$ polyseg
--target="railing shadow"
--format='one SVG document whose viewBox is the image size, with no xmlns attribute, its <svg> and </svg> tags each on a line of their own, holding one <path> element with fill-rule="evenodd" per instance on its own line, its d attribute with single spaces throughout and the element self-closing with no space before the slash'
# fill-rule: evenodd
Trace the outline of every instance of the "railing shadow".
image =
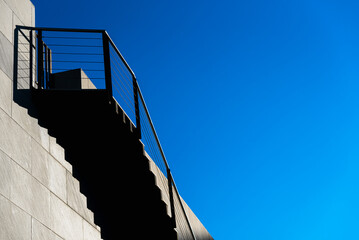
<svg viewBox="0 0 359 240">
<path fill-rule="evenodd" d="M 36 60 L 34 55 L 31 54 L 35 51 L 32 51 L 35 46 L 32 41 L 33 37 L 30 30 L 23 29 L 19 26 L 17 26 L 14 31 L 14 43 L 13 72 L 13 101 L 21 107 L 26 109 L 29 115 L 35 118 L 39 117 L 38 113 L 38 109 L 35 105 L 33 101 L 31 89 L 30 84 L 34 75 L 36 71 L 36 66 L 35 64 Z"/>
</svg>

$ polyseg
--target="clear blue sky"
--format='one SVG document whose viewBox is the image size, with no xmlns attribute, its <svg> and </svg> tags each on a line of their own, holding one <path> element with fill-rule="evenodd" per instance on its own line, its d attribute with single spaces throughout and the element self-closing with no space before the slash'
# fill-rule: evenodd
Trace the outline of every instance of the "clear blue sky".
<svg viewBox="0 0 359 240">
<path fill-rule="evenodd" d="M 163 1 L 84 0 L 72 1 L 48 1 L 32 0 L 36 8 L 36 26 L 106 29 L 136 74 L 180 192 L 183 197 L 216 240 L 236 239 L 241 240 L 350 240 L 359 239 L 359 16 L 359 2 L 343 0 L 279 0 Z"/>
</svg>

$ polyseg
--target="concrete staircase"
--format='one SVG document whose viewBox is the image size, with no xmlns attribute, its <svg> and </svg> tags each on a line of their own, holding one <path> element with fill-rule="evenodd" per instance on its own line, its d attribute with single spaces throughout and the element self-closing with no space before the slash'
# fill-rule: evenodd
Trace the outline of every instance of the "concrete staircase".
<svg viewBox="0 0 359 240">
<path fill-rule="evenodd" d="M 13 164 L 16 171 L 10 170 L 10 179 L 17 179 L 7 184 L 12 190 L 14 196 L 22 196 L 18 200 L 14 199 L 15 203 L 29 214 L 32 214 L 38 223 L 48 227 L 44 236 L 57 234 L 65 239 L 81 239 L 83 238 L 100 240 L 100 227 L 94 223 L 94 213 L 87 206 L 87 199 L 85 195 L 80 192 L 80 183 L 73 175 L 73 166 L 65 159 L 65 149 L 57 143 L 57 139 L 49 134 L 48 129 L 40 125 L 39 109 L 37 108 L 32 100 L 30 90 L 15 90 L 14 95 L 15 102 L 12 105 L 12 111 L 16 124 L 3 124 L 10 123 L 10 117 L 7 115 L 6 121 L 2 122 L 3 129 L 0 129 L 2 133 L 9 131 L 8 135 L 12 137 L 6 141 L 17 143 L 13 148 L 15 153 L 21 154 L 16 160 L 17 164 Z M 18 148 L 21 144 L 26 151 L 19 151 Z M 31 142 L 25 140 L 30 138 L 25 133 L 31 134 Z M 34 235 L 38 234 L 37 230 L 32 230 Z M 21 189 L 22 185 L 27 187 Z M 8 154 L 14 155 L 10 151 Z M 75 221 L 70 224 L 71 220 Z"/>
<path fill-rule="evenodd" d="M 49 134 L 56 138 L 58 144 L 65 149 L 65 159 L 73 166 L 73 174 L 79 181 L 69 176 L 67 186 L 71 190 L 84 193 L 70 196 L 71 207 L 90 220 L 94 218 L 94 222 L 101 228 L 102 239 L 107 240 L 127 238 L 134 239 L 177 239 L 176 231 L 174 230 L 167 212 L 168 207 L 162 199 L 161 190 L 157 187 L 155 175 L 150 171 L 150 163 L 144 152 L 143 146 L 140 140 L 136 137 L 134 125 L 118 105 L 114 101 L 110 101 L 105 90 L 55 90 L 32 90 L 33 97 L 38 109 L 39 124 L 48 130 Z M 82 203 L 86 200 L 87 195 L 87 205 Z"/>
</svg>

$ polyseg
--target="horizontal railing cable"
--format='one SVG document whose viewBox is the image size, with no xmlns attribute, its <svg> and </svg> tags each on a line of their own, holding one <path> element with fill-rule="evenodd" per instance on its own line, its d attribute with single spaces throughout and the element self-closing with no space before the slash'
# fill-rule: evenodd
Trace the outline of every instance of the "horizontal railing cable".
<svg viewBox="0 0 359 240">
<path fill-rule="evenodd" d="M 119 76 L 118 75 L 116 71 L 113 71 L 113 74 L 114 72 L 116 78 L 120 80 L 115 82 L 118 84 L 121 83 L 121 84 L 126 91 L 129 96 L 133 95 L 133 89 L 131 92 L 131 89 L 129 89 L 129 85 L 127 83 L 127 87 L 125 84 L 124 86 L 124 81 L 120 81 L 121 77 Z M 132 97 L 134 96 L 130 97 L 130 98 L 134 98 Z M 130 93 L 132 92 L 132 94 Z"/>
<path fill-rule="evenodd" d="M 102 46 L 96 45 L 82 45 L 66 44 L 48 44 L 49 47 L 56 47 L 54 46 L 61 47 L 79 47 L 83 48 L 87 47 L 102 48 Z"/>
<path fill-rule="evenodd" d="M 104 54 L 100 53 L 80 53 L 76 52 L 78 53 L 72 52 L 72 53 L 56 52 L 52 52 L 52 54 L 59 55 L 92 55 L 101 56 Z"/>
<path fill-rule="evenodd" d="M 102 40 L 102 38 L 92 38 L 86 37 L 88 38 L 82 37 L 64 37 L 58 36 L 54 37 L 48 36 L 44 36 L 41 38 L 46 39 L 46 38 L 49 39 L 84 39 L 88 40 L 92 39 L 97 40 Z"/>
</svg>

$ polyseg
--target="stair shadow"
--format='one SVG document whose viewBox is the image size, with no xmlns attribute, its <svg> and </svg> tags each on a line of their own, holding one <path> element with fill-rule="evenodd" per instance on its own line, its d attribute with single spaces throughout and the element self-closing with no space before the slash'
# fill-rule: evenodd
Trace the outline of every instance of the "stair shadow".
<svg viewBox="0 0 359 240">
<path fill-rule="evenodd" d="M 88 208 L 94 212 L 95 223 L 101 227 L 104 240 L 117 239 L 123 235 L 134 236 L 133 239 L 140 239 L 152 236 L 158 239 L 175 239 L 175 233 L 170 224 L 170 219 L 167 214 L 166 205 L 161 199 L 161 192 L 155 183 L 155 176 L 150 170 L 148 159 L 144 155 L 144 148 L 134 131 L 134 126 L 125 114 L 113 103 L 109 103 L 106 91 L 100 90 L 58 91 L 47 90 L 34 92 L 32 96 L 37 107 L 36 111 L 40 124 L 48 129 L 50 135 L 56 137 L 57 141 L 65 150 L 65 157 L 73 167 L 73 175 L 80 181 L 81 191 L 87 198 Z"/>
<path fill-rule="evenodd" d="M 155 183 L 155 176 L 150 170 L 148 159 L 144 155 L 144 148 L 134 131 L 134 125 L 122 110 L 114 101 L 109 101 L 106 90 L 39 90 L 31 88 L 30 70 L 21 73 L 21 69 L 26 69 L 26 55 L 20 53 L 18 44 L 19 30 L 15 28 L 13 99 L 20 107 L 26 108 L 29 115 L 37 119 L 40 126 L 48 129 L 49 135 L 55 137 L 57 141 L 65 150 L 65 159 L 73 166 L 73 176 L 80 181 L 80 190 L 87 198 L 87 207 L 94 212 L 95 223 L 101 227 L 101 235 L 104 240 L 127 238 L 136 239 L 177 239 L 176 235 L 166 210 L 167 206 L 161 199 L 161 192 Z"/>
</svg>

